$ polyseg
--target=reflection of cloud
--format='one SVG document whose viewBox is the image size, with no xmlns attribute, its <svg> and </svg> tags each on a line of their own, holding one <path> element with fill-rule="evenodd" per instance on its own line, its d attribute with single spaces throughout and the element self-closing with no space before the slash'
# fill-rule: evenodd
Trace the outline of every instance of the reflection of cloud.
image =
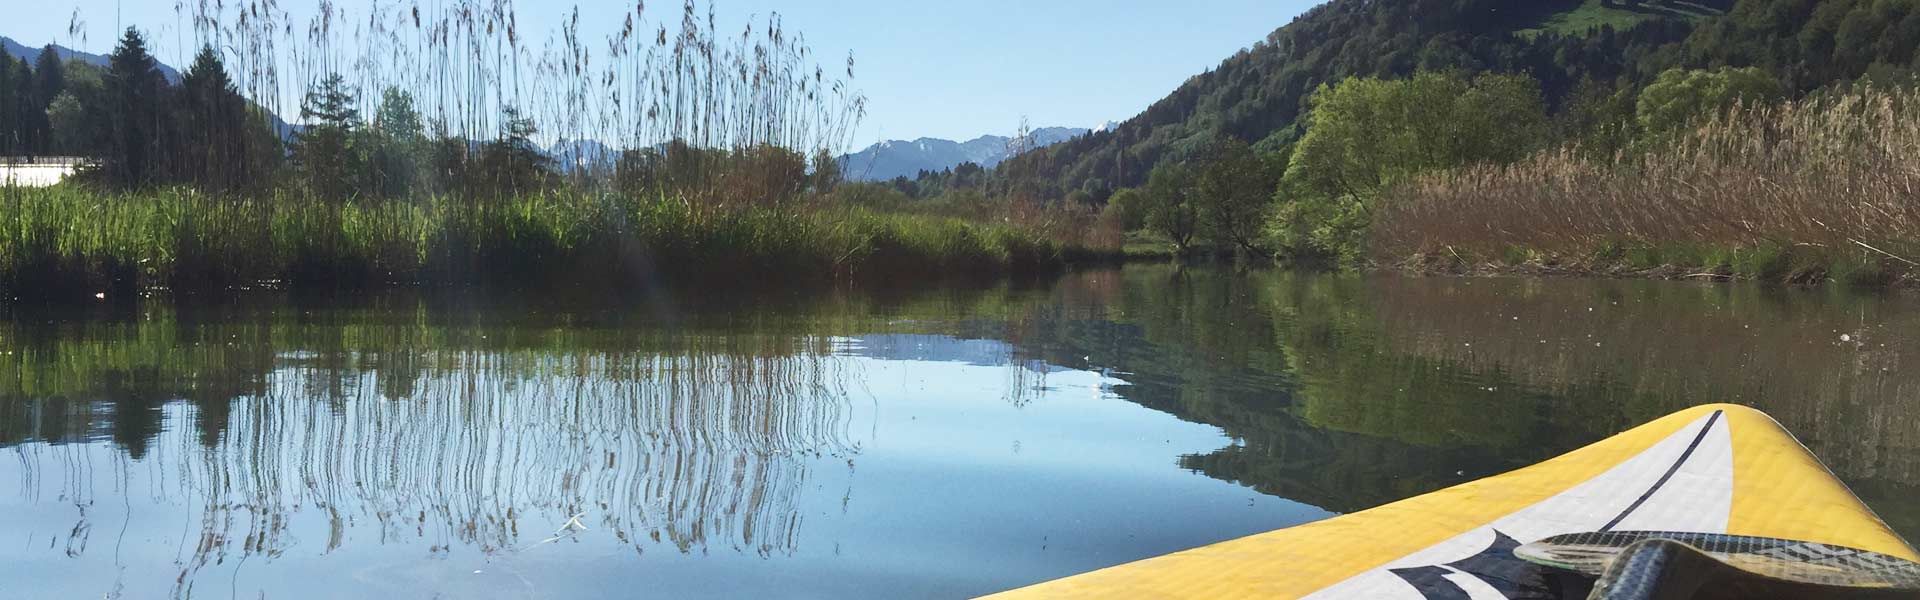
<svg viewBox="0 0 1920 600">
<path fill-rule="evenodd" d="M 209 415 L 176 402 L 159 408 L 144 471 L 184 493 L 195 509 L 198 534 L 189 537 L 181 584 L 189 586 L 198 569 L 237 557 L 280 554 L 299 544 L 326 553 L 366 537 L 348 533 L 369 526 L 381 541 L 410 538 L 432 542 L 437 553 L 456 543 L 490 553 L 523 551 L 578 514 L 583 525 L 631 544 L 666 543 L 685 553 L 716 546 L 765 556 L 792 552 L 802 520 L 796 501 L 809 476 L 807 458 L 854 455 L 861 448 L 847 433 L 855 410 L 844 385 L 856 376 L 849 361 L 808 351 L 782 355 L 551 353 L 441 351 L 418 354 L 418 371 L 352 368 L 353 357 L 305 354 L 268 373 L 264 393 L 223 403 L 224 432 L 208 444 L 177 426 Z M 100 497 L 140 495 L 112 480 L 112 489 L 94 489 L 94 475 L 55 446 L 34 442 L 17 446 L 29 485 L 20 489 L 28 503 L 89 503 Z M 99 403 L 44 401 L 35 410 L 80 407 L 111 427 L 112 409 L 85 409 Z M 326 529 L 317 532 L 289 524 L 301 513 L 324 515 Z"/>
</svg>

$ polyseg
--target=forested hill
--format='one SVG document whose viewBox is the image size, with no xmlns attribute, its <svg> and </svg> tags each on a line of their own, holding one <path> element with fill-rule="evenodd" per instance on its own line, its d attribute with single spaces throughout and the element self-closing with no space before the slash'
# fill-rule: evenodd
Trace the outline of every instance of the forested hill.
<svg viewBox="0 0 1920 600">
<path fill-rule="evenodd" d="M 62 61 L 77 60 L 104 69 L 107 65 L 107 56 L 78 51 L 59 45 L 49 45 L 45 47 L 30 47 L 6 36 L 0 36 L 0 50 L 5 52 L 7 56 L 32 64 L 36 62 L 40 53 L 46 48 L 52 48 Z M 178 84 L 181 80 L 181 73 L 176 69 L 164 63 L 156 63 L 156 67 L 167 81 L 172 84 Z"/>
<path fill-rule="evenodd" d="M 1757 66 L 1769 70 L 1796 92 L 1865 76 L 1904 77 L 1915 64 L 1916 42 L 1920 42 L 1920 0 L 1334 0 L 1311 10 L 1207 72 L 1192 77 L 1172 93 L 1119 126 L 1029 154 L 1008 164 L 1038 181 L 1042 194 L 1057 198 L 1081 189 L 1097 201 L 1118 188 L 1141 185 L 1156 163 L 1190 157 L 1216 136 L 1238 138 L 1263 151 L 1283 150 L 1303 133 L 1308 97 L 1320 86 L 1356 76 L 1401 77 L 1427 70 L 1521 72 L 1537 78 L 1555 119 L 1578 119 L 1566 109 L 1642 87 L 1667 68 L 1680 67 Z"/>
</svg>

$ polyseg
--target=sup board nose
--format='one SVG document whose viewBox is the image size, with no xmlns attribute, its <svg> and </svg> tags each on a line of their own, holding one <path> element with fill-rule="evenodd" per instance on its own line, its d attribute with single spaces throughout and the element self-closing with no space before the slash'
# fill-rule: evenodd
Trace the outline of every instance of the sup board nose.
<svg viewBox="0 0 1920 600">
<path fill-rule="evenodd" d="M 1745 406 L 1718 404 L 1688 408 L 1535 465 L 1352 514 L 1134 562 L 1003 593 L 995 598 L 1373 598 L 1423 600 L 1434 598 L 1505 599 L 1560 597 L 1561 591 L 1549 571 L 1518 558 L 1516 548 L 1567 534 L 1645 531 L 1790 540 L 1866 552 L 1911 562 L 1920 557 L 1770 416 Z"/>
</svg>

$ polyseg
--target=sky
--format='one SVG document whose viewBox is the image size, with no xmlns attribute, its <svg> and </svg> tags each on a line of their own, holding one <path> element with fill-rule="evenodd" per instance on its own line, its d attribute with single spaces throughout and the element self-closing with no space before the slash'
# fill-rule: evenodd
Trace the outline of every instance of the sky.
<svg viewBox="0 0 1920 600">
<path fill-rule="evenodd" d="M 939 3 L 903 0 L 717 0 L 721 30 L 730 30 L 778 11 L 789 29 L 804 32 L 816 55 L 827 59 L 829 70 L 851 50 L 856 60 L 856 86 L 869 98 L 869 112 L 854 140 L 855 148 L 886 139 L 930 137 L 964 140 L 984 134 L 1010 134 L 1024 117 L 1034 126 L 1094 127 L 1132 117 L 1185 81 L 1258 40 L 1321 0 L 984 0 Z M 156 57 L 180 68 L 190 55 L 191 34 L 175 16 L 173 0 L 19 0 L 34 3 L 35 10 L 10 10 L 0 33 L 34 47 L 51 41 L 93 53 L 107 53 L 124 25 L 138 26 L 149 35 Z M 580 0 L 584 38 L 603 41 L 617 26 L 632 0 Z M 520 1 L 518 7 L 522 31 L 537 43 L 558 27 L 563 14 L 576 3 Z M 311 13 L 316 0 L 279 0 L 296 18 Z M 364 15 L 372 0 L 335 0 L 350 13 Z M 76 10 L 85 30 L 85 42 L 66 33 Z M 649 13 L 676 13 L 677 2 L 654 0 Z"/>
</svg>

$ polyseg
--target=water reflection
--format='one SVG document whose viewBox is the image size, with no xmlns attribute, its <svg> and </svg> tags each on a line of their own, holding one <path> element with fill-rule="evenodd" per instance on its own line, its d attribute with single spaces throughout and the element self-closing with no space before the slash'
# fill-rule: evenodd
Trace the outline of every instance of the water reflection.
<svg viewBox="0 0 1920 600">
<path fill-rule="evenodd" d="M 1110 321 L 1059 325 L 1049 335 L 1063 361 L 1084 351 L 1098 353 L 1133 385 L 1121 390 L 1130 400 L 1225 429 L 1239 444 L 1182 460 L 1182 466 L 1339 511 L 1357 510 L 1534 462 L 1683 407 L 1714 401 L 1754 405 L 1776 415 L 1893 524 L 1911 536 L 1920 530 L 1920 451 L 1920 342 L 1901 332 L 1920 331 L 1920 300 L 1908 295 L 1641 281 L 1368 277 L 1137 267 L 1119 275 L 1089 274 L 1062 287 L 1109 291 Z"/>
<path fill-rule="evenodd" d="M 645 542 L 669 544 L 680 552 L 704 551 L 710 545 L 763 556 L 791 553 L 802 517 L 793 500 L 819 458 L 855 456 L 861 445 L 849 429 L 857 408 L 847 385 L 860 379 L 856 366 L 831 354 L 833 339 L 823 336 L 567 331 L 537 337 L 565 351 L 508 341 L 492 349 L 413 344 L 435 332 L 398 329 L 380 323 L 192 326 L 165 317 L 60 328 L 18 327 L 9 332 L 0 404 L 0 447 L 13 447 L 19 459 L 18 501 L 28 504 L 72 504 L 79 516 L 65 537 L 51 541 L 75 559 L 98 549 L 93 507 L 108 499 L 140 495 L 152 503 L 199 506 L 173 595 L 185 596 L 201 567 L 254 556 L 277 557 L 299 545 L 319 543 L 322 554 L 339 550 L 355 528 L 372 530 L 381 544 L 417 542 L 440 554 L 462 545 L 487 554 L 523 551 L 591 525 L 644 552 Z M 100 473 L 95 440 L 110 440 L 124 458 L 139 461 L 140 480 Z M 301 535 L 290 523 L 313 513 L 324 519 L 325 542 Z M 476 339 L 513 332 L 504 328 L 473 334 Z"/>
<path fill-rule="evenodd" d="M 0 319 L 0 454 L 0 475 L 19 482 L 0 502 L 0 535 L 42 580 L 80 581 L 44 595 L 100 594 L 97 578 L 131 582 L 108 592 L 145 598 L 164 580 L 175 597 L 237 594 L 246 564 L 271 564 L 273 580 L 350 574 L 355 586 L 277 589 L 273 596 L 440 593 L 618 596 L 635 584 L 686 595 L 960 596 L 983 593 L 1326 516 L 1361 509 L 1529 464 L 1686 405 L 1731 400 L 1774 413 L 1904 534 L 1920 535 L 1920 359 L 1903 332 L 1920 331 L 1920 300 L 1906 296 L 1650 282 L 1359 277 L 1141 266 L 1070 275 L 1048 286 L 884 294 L 852 293 L 721 306 L 688 301 L 667 321 L 657 307 L 473 306 L 400 294 L 343 306 L 272 299 L 210 310 L 146 306 L 79 315 L 10 314 Z"/>
</svg>

